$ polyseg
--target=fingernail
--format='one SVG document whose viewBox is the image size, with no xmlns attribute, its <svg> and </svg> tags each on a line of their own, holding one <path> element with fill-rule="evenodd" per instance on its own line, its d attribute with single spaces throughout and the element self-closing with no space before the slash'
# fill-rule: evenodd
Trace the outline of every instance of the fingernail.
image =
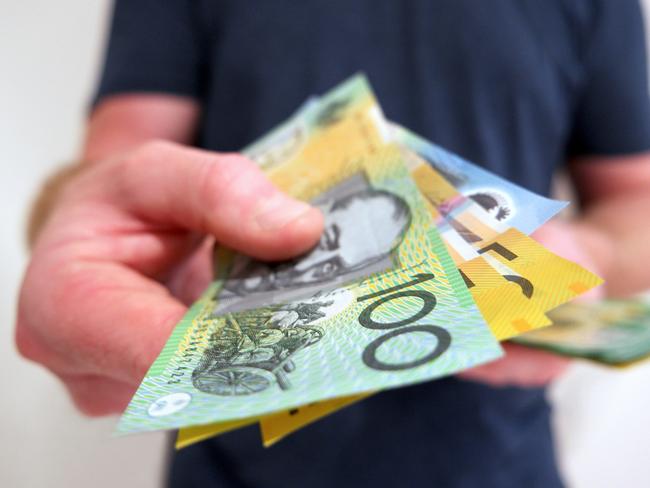
<svg viewBox="0 0 650 488">
<path fill-rule="evenodd" d="M 277 193 L 276 195 L 258 203 L 255 219 L 258 225 L 265 230 L 275 230 L 280 228 L 304 215 L 313 208 L 308 204 L 289 197 L 281 193 Z"/>
</svg>

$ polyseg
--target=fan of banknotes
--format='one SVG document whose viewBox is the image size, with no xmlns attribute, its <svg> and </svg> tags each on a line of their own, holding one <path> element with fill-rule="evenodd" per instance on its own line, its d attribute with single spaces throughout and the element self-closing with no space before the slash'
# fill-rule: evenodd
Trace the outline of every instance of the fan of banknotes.
<svg viewBox="0 0 650 488">
<path fill-rule="evenodd" d="M 377 392 L 444 377 L 502 357 L 500 342 L 551 324 L 547 312 L 600 284 L 601 279 L 575 264 L 553 254 L 527 235 L 567 205 L 532 193 L 450 153 L 386 119 L 365 77 L 358 74 L 321 97 L 310 98 L 289 120 L 243 151 L 260 165 L 274 183 L 290 194 L 320 207 L 325 217 L 325 230 L 316 248 L 289 263 L 261 263 L 223 248 L 215 250 L 215 280 L 176 327 L 121 418 L 117 431 L 123 433 L 180 428 L 177 445 L 181 447 L 253 423 L 260 423 L 263 445 L 270 445 L 306 425 Z"/>
</svg>

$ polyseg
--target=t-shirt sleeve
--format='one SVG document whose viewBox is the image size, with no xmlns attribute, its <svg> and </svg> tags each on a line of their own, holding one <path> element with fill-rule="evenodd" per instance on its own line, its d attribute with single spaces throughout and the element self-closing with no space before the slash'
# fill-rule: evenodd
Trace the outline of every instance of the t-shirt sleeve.
<svg viewBox="0 0 650 488">
<path fill-rule="evenodd" d="M 140 92 L 160 92 L 200 98 L 202 90 L 203 48 L 200 27 L 192 0 L 115 0 L 103 68 L 94 100 L 94 104 L 104 97 L 114 94 Z"/>
<path fill-rule="evenodd" d="M 628 154 L 650 150 L 650 102 L 648 83 L 645 34 L 641 10 L 638 0 L 597 1 L 591 26 L 585 38 L 583 85 L 576 108 L 573 128 L 569 142 L 569 152 L 570 156 Z"/>
</svg>

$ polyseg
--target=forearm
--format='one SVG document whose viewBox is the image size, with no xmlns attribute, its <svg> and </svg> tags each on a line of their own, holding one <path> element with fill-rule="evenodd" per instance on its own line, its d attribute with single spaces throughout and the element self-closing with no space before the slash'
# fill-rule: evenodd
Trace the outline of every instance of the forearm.
<svg viewBox="0 0 650 488">
<path fill-rule="evenodd" d="M 650 289 L 650 226 L 647 221 L 650 216 L 650 195 L 642 191 L 628 194 L 612 196 L 600 202 L 593 203 L 574 224 L 576 238 L 595 263 L 596 270 L 605 280 L 605 289 L 608 296 L 625 296 Z"/>
</svg>

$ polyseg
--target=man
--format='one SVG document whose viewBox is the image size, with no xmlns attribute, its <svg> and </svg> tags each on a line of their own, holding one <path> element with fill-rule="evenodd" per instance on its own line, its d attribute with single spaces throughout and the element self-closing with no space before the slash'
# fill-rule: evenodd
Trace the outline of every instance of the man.
<svg viewBox="0 0 650 488">
<path fill-rule="evenodd" d="M 116 6 L 106 62 L 81 158 L 85 163 L 43 198 L 55 199 L 34 246 L 21 294 L 16 335 L 19 351 L 49 368 L 63 380 L 80 410 L 95 416 L 121 411 L 186 308 L 165 284 L 187 301 L 208 281 L 208 236 L 256 258 L 271 260 L 297 256 L 318 242 L 323 223 L 319 212 L 276 191 L 252 163 L 241 156 L 210 152 L 239 149 L 278 123 L 311 93 L 321 93 L 359 69 L 367 73 L 389 117 L 453 151 L 531 189 L 547 193 L 555 166 L 568 162 L 582 202 L 582 215 L 570 222 L 553 222 L 542 229 L 538 237 L 553 249 L 603 275 L 609 294 L 628 294 L 650 286 L 648 267 L 650 230 L 645 223 L 650 207 L 650 127 L 643 28 L 637 0 L 495 0 L 488 2 L 468 0 L 332 0 L 217 2 L 122 0 Z M 172 486 L 427 486 L 464 487 L 561 486 L 553 458 L 548 409 L 542 387 L 562 371 L 565 362 L 547 354 L 509 345 L 505 359 L 452 378 L 379 394 L 302 430 L 268 450 L 260 447 L 257 429 L 243 429 L 176 453 L 169 478 Z M 160 409 L 178 408 L 187 399 L 171 398 Z"/>
<path fill-rule="evenodd" d="M 215 312 L 219 314 L 239 311 L 275 303 L 280 303 L 300 297 L 307 297 L 322 290 L 324 286 L 333 287 L 373 273 L 385 270 L 392 266 L 391 253 L 401 242 L 411 223 L 410 210 L 406 202 L 398 196 L 387 191 L 372 189 L 362 175 L 353 175 L 319 197 L 314 203 L 323 212 L 324 226 L 319 242 L 307 253 L 291 261 L 275 265 L 238 256 L 219 296 Z"/>
</svg>

